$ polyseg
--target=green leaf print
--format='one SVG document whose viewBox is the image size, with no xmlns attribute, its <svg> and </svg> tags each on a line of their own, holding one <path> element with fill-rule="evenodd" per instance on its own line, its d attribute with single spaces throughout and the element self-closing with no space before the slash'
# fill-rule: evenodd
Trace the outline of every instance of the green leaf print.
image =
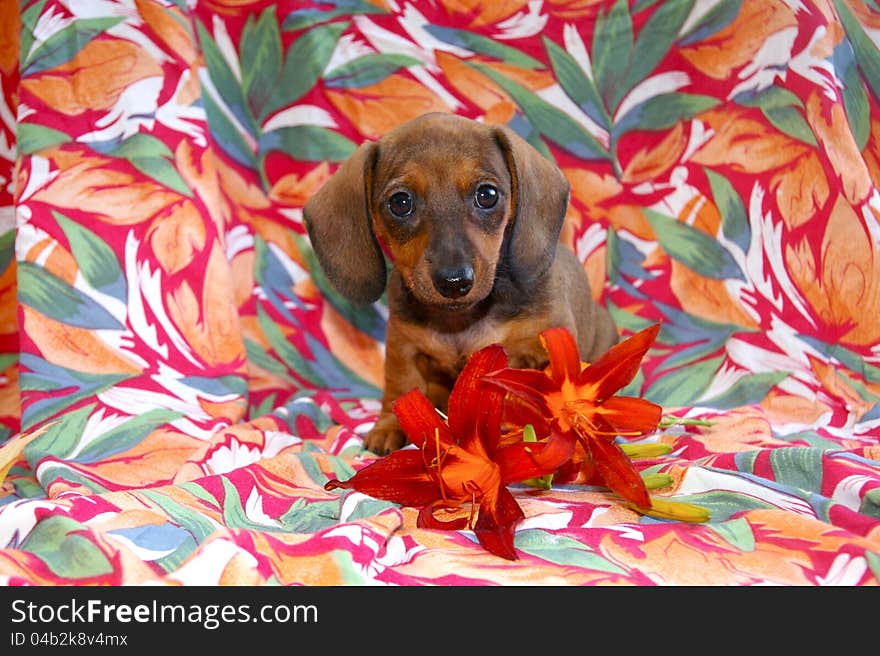
<svg viewBox="0 0 880 656">
<path fill-rule="evenodd" d="M 33 123 L 25 122 L 21 122 L 17 124 L 16 144 L 17 150 L 22 155 L 29 155 L 37 153 L 44 149 L 71 142 L 72 138 L 67 133 Z"/>
<path fill-rule="evenodd" d="M 647 208 L 644 213 L 653 228 L 660 243 L 669 256 L 679 261 L 702 276 L 714 279 L 725 280 L 733 278 L 745 280 L 744 274 L 729 252 L 714 238 L 687 224 L 653 210 Z"/>
<path fill-rule="evenodd" d="M 127 298 L 127 284 L 117 256 L 109 245 L 94 232 L 75 222 L 59 212 L 53 211 L 52 213 L 68 240 L 72 254 L 83 277 L 94 289 L 124 302 Z"/>
<path fill-rule="evenodd" d="M 81 400 L 102 392 L 128 379 L 132 378 L 134 374 L 96 374 L 77 371 L 54 364 L 28 353 L 21 353 L 21 361 L 20 387 L 23 392 L 57 392 L 65 389 L 65 394 L 48 395 L 33 402 L 24 409 L 22 420 L 22 430 L 29 430 L 38 423 L 60 411 L 72 408 Z"/>
<path fill-rule="evenodd" d="M 822 341 L 811 335 L 803 334 L 798 334 L 798 338 L 806 342 L 818 350 L 825 355 L 836 359 L 848 369 L 859 374 L 869 382 L 874 383 L 880 383 L 880 368 L 865 361 L 863 356 L 839 344 L 830 344 Z"/>
<path fill-rule="evenodd" d="M 835 48 L 832 59 L 838 76 L 843 83 L 841 93 L 848 122 L 858 149 L 862 151 L 867 146 L 870 135 L 871 112 L 867 93 L 856 64 L 852 47 L 848 42 L 844 41 Z"/>
<path fill-rule="evenodd" d="M 544 64 L 521 51 L 498 41 L 467 30 L 429 24 L 423 26 L 423 29 L 436 38 L 446 43 L 466 49 L 476 53 L 487 55 L 518 67 L 529 69 L 543 68 Z"/>
<path fill-rule="evenodd" d="M 541 529 L 524 529 L 516 532 L 515 540 L 516 548 L 524 552 L 555 564 L 586 569 L 619 574 L 624 574 L 625 570 L 616 563 L 591 550 L 581 542 L 568 537 L 564 535 Z"/>
<path fill-rule="evenodd" d="M 706 406 L 717 409 L 730 409 L 758 403 L 765 399 L 770 390 L 789 376 L 789 372 L 762 372 L 764 373 L 748 374 L 738 380 L 726 391 L 714 397 L 699 401 L 700 405 Z"/>
<path fill-rule="evenodd" d="M 692 24 L 682 34 L 677 43 L 681 46 L 689 46 L 706 39 L 720 31 L 733 22 L 740 12 L 742 0 L 727 0 L 719 2 Z"/>
<path fill-rule="evenodd" d="M 203 90 L 202 99 L 210 98 L 212 103 L 222 100 L 236 120 L 239 127 L 253 138 L 257 137 L 257 126 L 249 109 L 240 81 L 232 69 L 218 46 L 201 22 L 196 23 L 199 41 L 207 68 L 210 83 L 216 90 L 218 95 L 217 99 L 212 98 L 209 90 Z M 212 130 L 215 124 L 211 122 Z M 226 122 L 231 123 L 227 117 Z"/>
<path fill-rule="evenodd" d="M 290 127 L 283 127 L 263 134 L 259 141 L 259 147 L 260 153 L 263 158 L 271 151 L 281 151 L 293 158 L 302 161 L 327 161 L 340 162 L 348 158 L 356 148 L 356 144 L 345 136 L 333 130 L 319 126 L 311 125 L 299 125 Z"/>
<path fill-rule="evenodd" d="M 811 146 L 816 146 L 817 142 L 813 133 L 802 113 L 793 107 L 788 106 L 766 109 L 762 110 L 768 121 L 781 132 L 790 136 Z"/>
<path fill-rule="evenodd" d="M 378 83 L 399 69 L 412 66 L 419 66 L 424 63 L 415 57 L 399 54 L 371 53 L 353 60 L 328 72 L 324 77 L 324 85 L 331 88 L 358 88 Z"/>
<path fill-rule="evenodd" d="M 333 9 L 317 8 L 298 9 L 289 13 L 285 18 L 282 25 L 283 31 L 297 31 L 344 16 L 351 16 L 357 14 L 384 14 L 389 12 L 367 0 L 340 0 L 329 3 L 337 6 Z"/>
<path fill-rule="evenodd" d="M 844 0 L 834 0 L 834 4 L 848 38 L 852 45 L 857 65 L 862 71 L 864 80 L 869 86 L 876 100 L 880 100 L 880 50 L 866 33 L 856 17 L 854 16 Z"/>
<path fill-rule="evenodd" d="M 633 50 L 633 25 L 626 0 L 618 0 L 607 14 L 601 9 L 596 20 L 592 43 L 592 61 L 594 77 L 605 106 L 611 114 L 627 90 L 624 86 L 628 69 L 632 62 Z"/>
<path fill-rule="evenodd" d="M 692 363 L 675 370 L 667 372 L 648 387 L 645 393 L 645 398 L 666 408 L 683 407 L 692 404 L 708 388 L 725 359 L 724 355 Z"/>
<path fill-rule="evenodd" d="M 254 151 L 256 146 L 255 141 L 248 141 L 239 129 L 235 122 L 233 122 L 221 106 L 212 98 L 211 94 L 205 91 L 202 95 L 202 101 L 204 105 L 208 124 L 216 142 L 225 153 L 239 164 L 251 169 L 256 168 L 256 159 Z"/>
<path fill-rule="evenodd" d="M 59 515 L 47 517 L 36 524 L 20 547 L 25 551 L 29 552 L 42 560 L 54 575 L 74 581 L 109 574 L 114 571 L 114 566 L 93 540 L 88 539 L 92 534 L 88 527 L 72 519 Z"/>
<path fill-rule="evenodd" d="M 347 21 L 317 26 L 305 32 L 296 39 L 286 53 L 279 81 L 275 86 L 269 100 L 258 117 L 261 123 L 267 117 L 279 109 L 290 105 L 298 100 L 313 87 L 323 73 L 341 35 L 348 27 L 350 23 Z"/>
<path fill-rule="evenodd" d="M 64 280 L 33 263 L 23 261 L 18 263 L 18 289 L 20 302 L 59 322 L 78 327 L 92 329 L 123 330 L 125 326 L 101 305 L 81 291 L 71 286 Z"/>
<path fill-rule="evenodd" d="M 188 531 L 193 535 L 197 543 L 201 544 L 212 534 L 220 528 L 220 524 L 212 521 L 207 513 L 203 514 L 181 504 L 162 493 L 154 490 L 146 489 L 141 491 L 144 496 L 158 506 L 174 523 Z M 197 496 L 202 499 L 207 493 L 196 483 L 191 482 L 179 485 L 183 490 L 193 493 L 196 487 L 203 493 Z"/>
<path fill-rule="evenodd" d="M 808 492 L 821 492 L 822 488 L 823 473 L 825 469 L 823 463 L 827 452 L 821 449 L 804 447 L 781 448 L 769 451 L 769 460 L 773 473 L 773 480 L 780 485 L 793 489 Z"/>
<path fill-rule="evenodd" d="M 584 72 L 576 60 L 565 50 L 548 38 L 544 36 L 543 41 L 551 62 L 554 74 L 560 85 L 572 101 L 588 116 L 599 125 L 610 132 L 611 126 L 611 119 L 605 107 L 593 80 Z"/>
<path fill-rule="evenodd" d="M 119 17 L 103 17 L 101 18 L 87 18 L 75 20 L 65 27 L 52 35 L 25 57 L 21 73 L 22 78 L 36 74 L 54 68 L 71 60 L 95 37 L 122 22 L 125 18 Z"/>
<path fill-rule="evenodd" d="M 589 160 L 608 159 L 608 151 L 581 125 L 570 116 L 555 106 L 542 99 L 529 90 L 483 64 L 469 63 L 468 65 L 482 72 L 502 87 L 520 107 L 528 120 L 539 132 L 565 150 L 576 156 Z"/>
<path fill-rule="evenodd" d="M 695 4 L 693 0 L 675 0 L 677 1 L 660 3 L 656 10 L 640 29 L 633 48 L 632 60 L 622 88 L 623 94 L 627 93 L 650 74 L 667 54 L 675 42 L 681 29 Z"/>
<path fill-rule="evenodd" d="M 670 128 L 680 121 L 689 119 L 720 104 L 720 100 L 712 96 L 675 92 L 656 95 L 631 108 L 621 117 L 616 122 L 613 129 L 613 135 L 616 141 L 625 133 L 635 130 L 648 130 L 657 131 Z"/>
<path fill-rule="evenodd" d="M 727 178 L 709 169 L 703 169 L 709 182 L 714 201 L 722 220 L 721 228 L 725 238 L 739 246 L 745 253 L 748 249 L 751 241 L 751 230 L 743 200 Z"/>
<path fill-rule="evenodd" d="M 142 173 L 171 189 L 191 198 L 192 193 L 187 184 L 180 175 L 173 163 L 174 156 L 172 152 L 164 142 L 154 136 L 143 133 L 137 133 L 120 142 L 93 142 L 89 145 L 98 152 L 114 157 L 125 159 Z"/>
<path fill-rule="evenodd" d="M 92 463 L 99 462 L 112 456 L 130 449 L 140 443 L 153 431 L 175 420 L 185 416 L 182 412 L 172 411 L 161 408 L 153 408 L 141 414 L 129 418 L 119 425 L 93 438 L 77 452 L 72 459 L 77 462 L 84 463 Z"/>
<path fill-rule="evenodd" d="M 11 228 L 0 235 L 0 273 L 5 272 L 7 268 L 13 260 L 15 256 L 15 236 L 16 232 L 14 228 Z"/>
<path fill-rule="evenodd" d="M 742 552 L 753 552 L 756 545 L 756 541 L 754 533 L 748 521 L 744 518 L 739 518 L 726 521 L 708 524 L 709 529 L 713 531 L 718 535 L 726 542 Z"/>
<path fill-rule="evenodd" d="M 321 298 L 328 303 L 350 324 L 365 334 L 376 340 L 382 341 L 385 335 L 386 323 L 385 315 L 377 309 L 377 304 L 366 306 L 353 303 L 339 293 L 327 279 L 323 270 L 319 264 L 312 248 L 308 241 L 308 237 L 294 234 L 293 237 L 313 282 L 321 293 Z M 380 306 L 384 305 L 387 299 L 384 295 L 378 302 Z"/>
<path fill-rule="evenodd" d="M 240 59 L 242 71 L 242 85 L 252 116 L 262 116 L 265 107 L 275 90 L 281 72 L 282 54 L 282 42 L 276 14 L 276 5 L 273 3 L 264 10 L 255 22 L 253 14 L 249 15 L 241 35 L 240 44 Z"/>
<path fill-rule="evenodd" d="M 24 453 L 29 462 L 38 462 L 46 453 L 66 461 L 74 453 L 85 429 L 89 418 L 97 406 L 96 402 L 64 413 L 56 422 L 52 422 L 43 434 L 38 437 L 25 447 Z"/>
<path fill-rule="evenodd" d="M 26 63 L 30 57 L 32 47 L 35 42 L 35 35 L 37 31 L 37 24 L 48 1 L 49 0 L 38 0 L 26 8 L 22 7 L 24 3 L 19 3 L 21 8 L 21 21 L 23 29 L 19 30 L 20 36 L 20 52 L 19 61 L 20 69 L 24 69 Z"/>
</svg>

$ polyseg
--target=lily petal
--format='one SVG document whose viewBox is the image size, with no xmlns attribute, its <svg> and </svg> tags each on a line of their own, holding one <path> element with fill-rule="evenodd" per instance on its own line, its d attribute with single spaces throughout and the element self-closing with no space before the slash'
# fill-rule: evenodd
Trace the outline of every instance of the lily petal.
<svg viewBox="0 0 880 656">
<path fill-rule="evenodd" d="M 392 405 L 392 409 L 397 417 L 402 429 L 412 443 L 421 449 L 436 455 L 436 449 L 432 446 L 438 438 L 441 445 L 448 445 L 456 442 L 449 428 L 428 398 L 418 389 L 413 389 L 397 398 Z"/>
<path fill-rule="evenodd" d="M 638 397 L 622 397 L 614 396 L 607 399 L 601 406 L 598 411 L 606 421 L 613 426 L 620 436 L 624 438 L 642 436 L 656 431 L 662 415 L 662 407 L 654 403 Z"/>
<path fill-rule="evenodd" d="M 650 497 L 640 473 L 631 460 L 616 442 L 603 436 L 588 436 L 585 440 L 596 474 L 601 478 L 606 486 L 624 499 L 633 503 L 640 507 L 650 507 Z M 601 426 L 603 420 L 599 417 L 595 417 L 596 423 Z M 599 428 L 604 433 L 606 429 Z"/>
<path fill-rule="evenodd" d="M 545 443 L 533 442 L 519 442 L 502 447 L 495 452 L 493 458 L 499 467 L 501 478 L 504 484 L 524 481 L 528 479 L 555 473 L 559 466 L 571 457 L 575 442 L 574 436 L 567 440 L 552 436 Z"/>
<path fill-rule="evenodd" d="M 556 384 L 560 386 L 567 381 L 575 381 L 581 371 L 582 365 L 577 344 L 572 335 L 567 329 L 559 327 L 553 327 L 543 330 L 539 336 L 549 358 L 549 375 Z"/>
<path fill-rule="evenodd" d="M 540 417 L 547 417 L 551 414 L 546 399 L 558 391 L 559 386 L 543 372 L 532 369 L 505 368 L 483 377 L 482 380 L 489 384 L 496 385 L 516 395 L 521 404 L 526 404 L 534 408 Z"/>
<path fill-rule="evenodd" d="M 437 499 L 440 495 L 440 488 L 425 469 L 422 454 L 416 449 L 401 449 L 374 461 L 360 470 L 352 477 L 345 481 L 331 480 L 325 484 L 324 489 L 330 491 L 340 488 L 356 490 L 370 496 L 408 506 L 421 506 Z"/>
<path fill-rule="evenodd" d="M 470 356 L 465 366 L 457 378 L 449 397 L 448 408 L 448 424 L 452 434 L 461 437 L 470 435 L 477 420 L 487 408 L 500 405 L 504 393 L 494 388 L 489 388 L 480 380 L 483 376 L 493 371 L 507 367 L 508 361 L 507 354 L 501 345 L 493 344 L 478 351 Z"/>
<path fill-rule="evenodd" d="M 515 526 L 524 518 L 524 514 L 515 499 L 507 488 L 501 487 L 497 496 L 486 496 L 481 504 L 474 530 L 481 545 L 487 550 L 496 555 L 509 560 L 514 560 L 518 558 L 514 545 Z"/>
<path fill-rule="evenodd" d="M 592 388 L 584 394 L 601 402 L 603 402 L 631 382 L 638 372 L 643 358 L 653 343 L 660 329 L 660 324 L 656 324 L 639 332 L 627 339 L 613 346 L 589 366 L 583 369 L 577 379 L 577 385 Z"/>
</svg>

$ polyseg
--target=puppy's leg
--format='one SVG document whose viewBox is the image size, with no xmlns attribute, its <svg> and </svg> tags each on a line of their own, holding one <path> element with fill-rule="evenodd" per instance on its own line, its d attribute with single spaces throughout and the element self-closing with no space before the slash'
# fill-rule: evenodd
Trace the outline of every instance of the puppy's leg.
<svg viewBox="0 0 880 656">
<path fill-rule="evenodd" d="M 403 335 L 396 322 L 392 317 L 387 325 L 384 380 L 384 391 L 381 410 L 374 426 L 364 437 L 364 448 L 378 454 L 383 455 L 400 448 L 407 443 L 407 439 L 392 408 L 394 401 L 400 396 L 415 388 L 428 392 L 428 386 L 424 373 L 422 364 L 423 356 L 409 335 Z"/>
<path fill-rule="evenodd" d="M 387 409 L 390 405 L 383 402 L 383 407 L 373 427 L 364 438 L 364 448 L 379 455 L 385 455 L 406 445 L 407 439 L 399 424 L 397 418 L 391 410 Z"/>
<path fill-rule="evenodd" d="M 400 395 L 386 393 L 383 397 L 382 408 L 373 427 L 364 438 L 364 448 L 380 455 L 384 455 L 405 446 L 409 440 L 401 428 L 398 420 L 392 408 L 393 401 Z M 406 391 L 419 387 L 437 409 L 445 413 L 449 394 L 449 388 L 433 382 L 411 385 Z"/>
</svg>

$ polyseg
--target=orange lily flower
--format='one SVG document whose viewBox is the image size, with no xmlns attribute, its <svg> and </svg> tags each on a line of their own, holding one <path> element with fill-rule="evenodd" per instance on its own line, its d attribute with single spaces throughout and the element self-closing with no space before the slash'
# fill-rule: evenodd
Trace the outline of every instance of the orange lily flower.
<svg viewBox="0 0 880 656">
<path fill-rule="evenodd" d="M 539 335 L 550 359 L 546 370 L 505 368 L 487 375 L 483 380 L 509 392 L 515 398 L 508 405 L 516 424 L 532 423 L 536 430 L 547 437 L 531 445 L 533 459 L 540 468 L 557 472 L 557 480 L 575 476 L 579 473 L 588 480 L 600 482 L 640 509 L 651 508 L 651 501 L 643 480 L 631 460 L 615 441 L 617 436 L 628 438 L 647 435 L 657 430 L 662 414 L 661 406 L 637 397 L 619 397 L 614 395 L 636 376 L 642 359 L 659 332 L 660 324 L 655 324 L 611 348 L 591 364 L 582 362 L 574 338 L 567 329 L 556 327 L 545 330 Z"/>
<path fill-rule="evenodd" d="M 402 428 L 417 449 L 407 448 L 393 452 L 367 465 L 346 481 L 330 480 L 324 489 L 354 489 L 374 497 L 410 506 L 421 507 L 417 521 L 418 527 L 457 530 L 472 527 L 481 545 L 492 553 L 511 560 L 517 558 L 513 543 L 515 525 L 524 518 L 523 512 L 507 487 L 509 483 L 552 473 L 530 456 L 525 443 L 500 445 L 504 390 L 480 383 L 485 374 L 508 366 L 507 354 L 497 343 L 472 354 L 450 393 L 447 421 L 443 418 L 420 390 L 414 389 L 398 398 L 392 406 Z M 441 509 L 455 509 L 470 504 L 470 516 L 443 521 L 437 518 L 435 512 Z"/>
</svg>

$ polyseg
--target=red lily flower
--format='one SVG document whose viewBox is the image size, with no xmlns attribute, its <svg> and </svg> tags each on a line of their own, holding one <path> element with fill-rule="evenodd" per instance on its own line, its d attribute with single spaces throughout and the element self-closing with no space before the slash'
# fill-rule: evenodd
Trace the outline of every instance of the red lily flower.
<svg viewBox="0 0 880 656">
<path fill-rule="evenodd" d="M 480 380 L 490 372 L 507 367 L 507 354 L 498 344 L 484 348 L 471 356 L 452 389 L 448 405 L 448 420 L 444 420 L 424 394 L 416 388 L 398 398 L 392 406 L 402 428 L 417 449 L 401 449 L 375 461 L 360 470 L 347 481 L 331 480 L 324 487 L 328 490 L 339 488 L 354 489 L 374 497 L 421 508 L 417 521 L 418 527 L 457 530 L 472 527 L 480 543 L 490 552 L 510 560 L 517 558 L 513 543 L 515 525 L 525 516 L 507 487 L 509 483 L 552 473 L 530 455 L 525 444 L 500 445 L 502 402 L 506 393 L 499 388 L 480 384 Z M 470 504 L 470 516 L 445 520 L 437 519 L 436 510 L 459 508 Z M 479 511 L 473 523 L 475 508 Z"/>
<path fill-rule="evenodd" d="M 651 508 L 651 501 L 643 480 L 631 460 L 615 441 L 616 436 L 627 438 L 646 435 L 657 430 L 662 414 L 661 406 L 637 397 L 619 397 L 614 395 L 635 377 L 642 359 L 658 334 L 660 326 L 656 324 L 615 345 L 591 364 L 581 362 L 575 340 L 567 329 L 556 327 L 545 330 L 539 335 L 550 359 L 546 370 L 506 368 L 487 375 L 483 380 L 507 391 L 515 397 L 510 408 L 517 424 L 533 423 L 539 434 L 549 435 L 536 444 L 532 443 L 534 461 L 541 468 L 558 471 L 557 476 L 563 478 L 579 473 L 588 480 L 598 480 L 625 499 L 640 508 Z"/>
</svg>

